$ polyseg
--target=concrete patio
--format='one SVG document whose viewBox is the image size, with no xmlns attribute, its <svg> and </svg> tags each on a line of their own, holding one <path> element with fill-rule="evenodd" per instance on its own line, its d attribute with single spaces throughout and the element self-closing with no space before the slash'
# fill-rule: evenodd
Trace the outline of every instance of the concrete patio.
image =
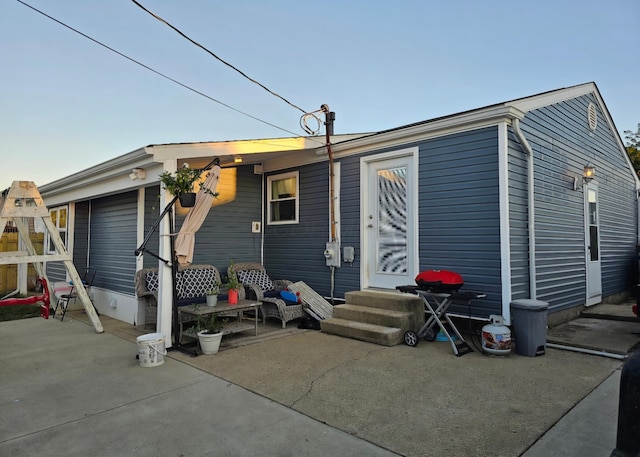
<svg viewBox="0 0 640 457">
<path fill-rule="evenodd" d="M 292 321 L 284 332 L 269 332 L 211 356 L 191 357 L 173 350 L 164 365 L 148 368 L 137 366 L 135 338 L 142 330 L 103 316 L 104 334 L 98 334 L 77 315 L 63 322 L 39 319 L 0 323 L 1 404 L 0 427 L 0 455 L 51 455 L 150 456 L 237 455 L 359 455 L 544 456 L 553 448 L 555 455 L 595 456 L 609 455 L 615 445 L 620 360 L 550 348 L 542 357 L 486 356 L 476 352 L 455 358 L 447 342 L 420 343 L 415 349 L 403 345 L 386 347 L 297 328 Z M 589 342 L 605 333 L 613 338 L 606 351 L 629 350 L 638 342 L 637 323 L 612 321 L 616 326 L 614 332 L 602 325 L 582 333 L 582 340 Z M 569 332 L 574 340 L 555 338 L 560 344 L 579 345 L 578 330 Z"/>
</svg>

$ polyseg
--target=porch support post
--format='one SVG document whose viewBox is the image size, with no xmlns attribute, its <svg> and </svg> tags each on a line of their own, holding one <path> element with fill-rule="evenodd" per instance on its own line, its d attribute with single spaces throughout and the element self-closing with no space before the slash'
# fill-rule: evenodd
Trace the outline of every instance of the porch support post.
<svg viewBox="0 0 640 457">
<path fill-rule="evenodd" d="M 26 297 L 28 288 L 27 286 L 28 270 L 28 264 L 24 263 L 17 264 L 17 288 L 22 295 Z M 26 242 L 22 234 L 25 233 L 29 236 L 28 226 L 26 221 L 21 217 L 21 222 L 25 223 L 27 228 L 24 232 L 19 230 L 18 235 L 18 251 L 27 251 Z M 16 222 L 18 218 L 15 218 Z"/>
<path fill-rule="evenodd" d="M 172 269 L 171 264 L 167 264 L 160 260 L 158 266 L 159 274 L 157 320 L 157 331 L 165 335 L 165 344 L 167 348 L 172 346 L 172 320 L 173 290 Z M 159 257 L 163 259 L 169 259 L 171 263 L 174 261 L 174 256 L 171 250 L 170 227 L 174 224 L 170 224 L 169 218 L 174 218 L 174 212 L 170 211 L 162 220 L 159 226 Z M 170 193 L 161 187 L 160 192 L 160 207 L 164 208 L 173 198 Z M 164 170 L 173 173 L 177 170 L 176 160 L 168 160 L 164 162 Z"/>
</svg>

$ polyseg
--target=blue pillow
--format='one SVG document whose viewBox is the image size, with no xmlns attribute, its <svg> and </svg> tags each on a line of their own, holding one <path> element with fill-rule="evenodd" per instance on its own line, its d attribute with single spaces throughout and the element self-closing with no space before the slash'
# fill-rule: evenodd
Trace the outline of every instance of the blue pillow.
<svg viewBox="0 0 640 457">
<path fill-rule="evenodd" d="M 286 301 L 297 303 L 298 300 L 296 294 L 289 291 L 283 290 L 285 291 L 281 291 L 280 296 Z"/>
<path fill-rule="evenodd" d="M 287 306 L 297 305 L 299 304 L 298 300 L 298 296 L 296 294 L 289 291 L 281 291 L 281 296 Z"/>
</svg>

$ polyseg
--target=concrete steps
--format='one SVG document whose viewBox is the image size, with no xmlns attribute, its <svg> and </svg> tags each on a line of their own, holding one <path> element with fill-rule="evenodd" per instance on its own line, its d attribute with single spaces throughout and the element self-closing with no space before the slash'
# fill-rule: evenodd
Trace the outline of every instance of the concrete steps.
<svg viewBox="0 0 640 457">
<path fill-rule="evenodd" d="M 388 346 L 393 346 L 403 342 L 404 334 L 407 330 L 417 331 L 424 322 L 424 304 L 419 296 L 391 291 L 366 290 L 345 293 L 345 304 L 334 306 L 332 318 L 320 321 L 322 332 Z"/>
</svg>

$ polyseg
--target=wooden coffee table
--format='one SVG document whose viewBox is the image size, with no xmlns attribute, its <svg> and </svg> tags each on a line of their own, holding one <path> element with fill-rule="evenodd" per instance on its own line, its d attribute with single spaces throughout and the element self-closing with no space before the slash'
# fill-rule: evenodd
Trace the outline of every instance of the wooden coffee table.
<svg viewBox="0 0 640 457">
<path fill-rule="evenodd" d="M 217 314 L 224 313 L 226 317 L 235 314 L 237 318 L 236 321 L 227 323 L 223 329 L 223 335 L 231 334 L 249 330 L 253 328 L 257 337 L 258 333 L 258 313 L 261 303 L 253 300 L 240 299 L 237 304 L 232 305 L 227 301 L 218 301 L 216 307 L 211 307 L 204 304 L 180 306 L 178 310 L 179 330 L 178 341 L 182 342 L 183 328 L 183 323 L 196 321 L 199 317 L 211 314 Z M 243 321 L 243 311 L 254 310 L 254 320 L 253 324 Z"/>
</svg>

